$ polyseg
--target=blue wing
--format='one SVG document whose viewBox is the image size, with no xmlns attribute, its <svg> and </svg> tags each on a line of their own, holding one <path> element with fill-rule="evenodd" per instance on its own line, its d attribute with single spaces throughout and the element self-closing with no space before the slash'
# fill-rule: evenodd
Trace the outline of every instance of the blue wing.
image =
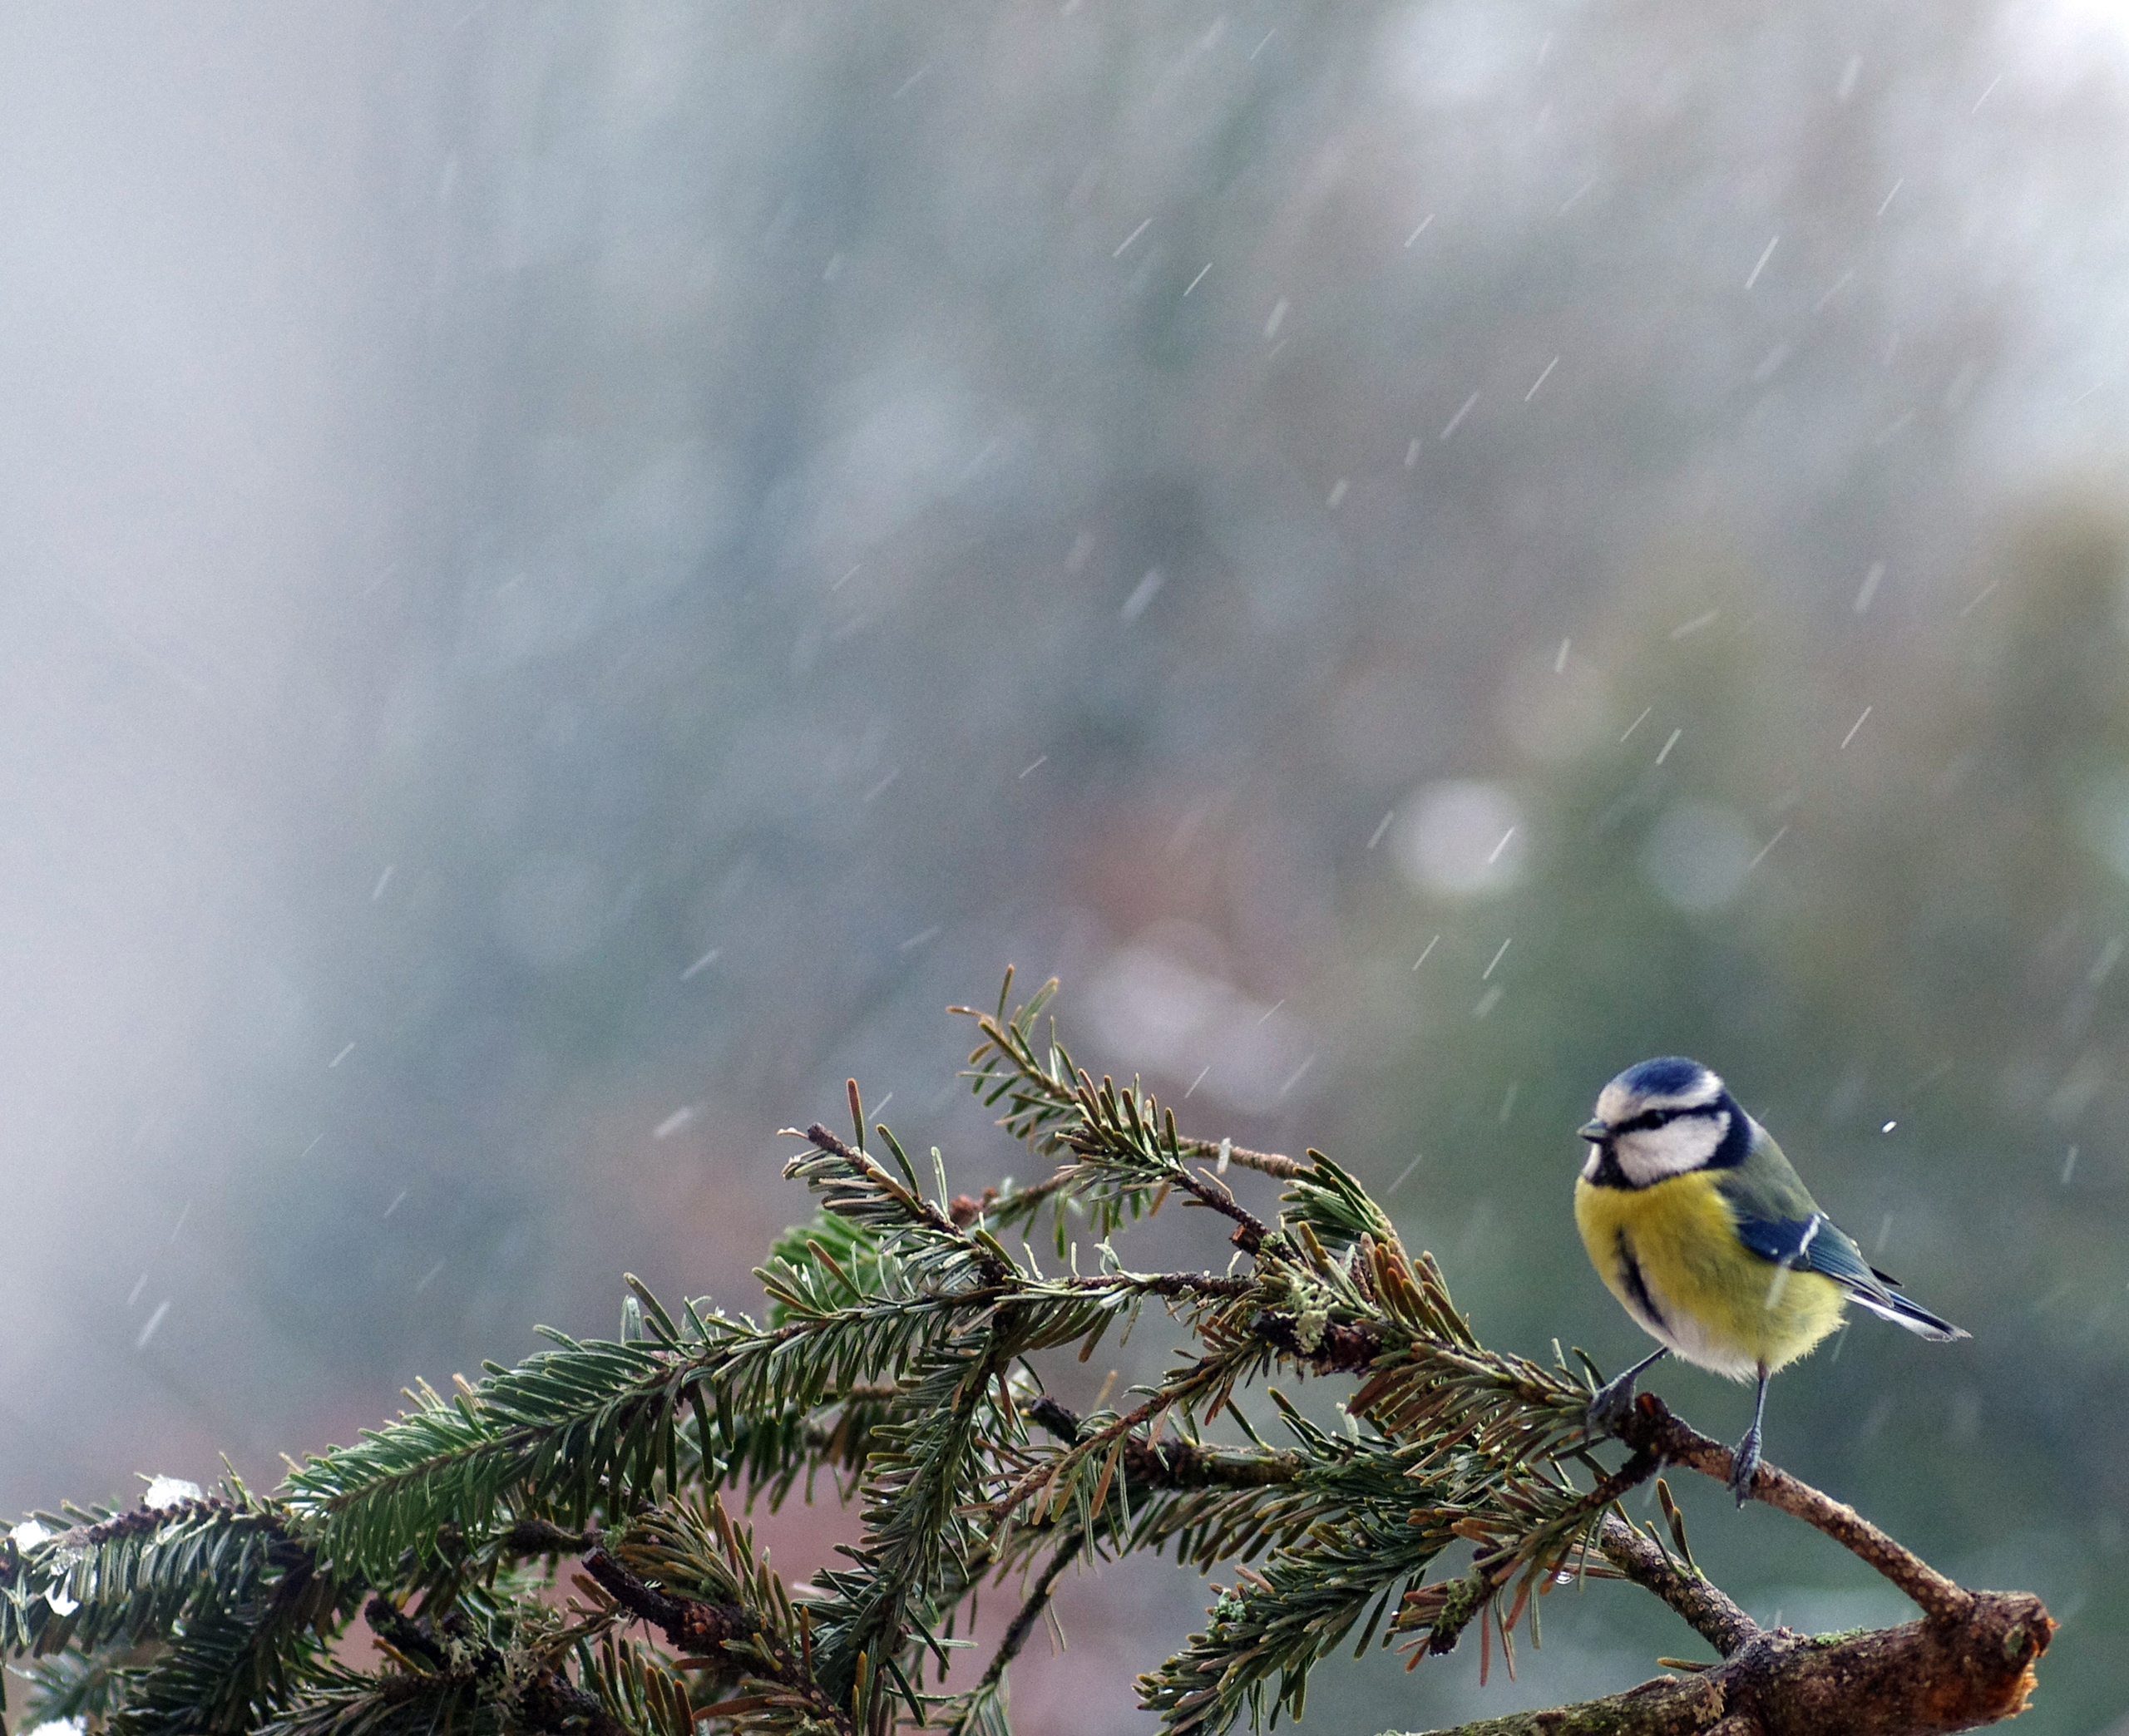
<svg viewBox="0 0 2129 1736">
<path fill-rule="evenodd" d="M 1923 1337 L 1940 1339 L 1964 1339 L 1970 1335 L 1907 1298 L 1894 1294 L 1894 1281 L 1865 1262 L 1855 1242 L 1820 1211 L 1775 1141 L 1754 1122 L 1751 1152 L 1745 1164 L 1718 1171 L 1716 1181 L 1744 1245 L 1771 1263 L 1816 1273 L 1840 1285 L 1857 1304 Z"/>
<path fill-rule="evenodd" d="M 1815 1211 L 1802 1218 L 1765 1218 L 1738 1214 L 1736 1228 L 1740 1240 L 1755 1253 L 1773 1263 L 1818 1273 L 1847 1288 L 1876 1297 L 1885 1295 L 1884 1287 L 1850 1237 L 1821 1213 Z"/>
<path fill-rule="evenodd" d="M 1803 1218 L 1772 1218 L 1737 1215 L 1738 1239 L 1755 1253 L 1773 1263 L 1819 1274 L 1843 1286 L 1854 1301 L 1872 1312 L 1924 1337 L 1943 1340 L 1967 1338 L 1969 1334 L 1905 1297 L 1894 1295 L 1886 1286 L 1890 1281 L 1866 1263 L 1854 1241 L 1822 1214 L 1815 1211 Z"/>
</svg>

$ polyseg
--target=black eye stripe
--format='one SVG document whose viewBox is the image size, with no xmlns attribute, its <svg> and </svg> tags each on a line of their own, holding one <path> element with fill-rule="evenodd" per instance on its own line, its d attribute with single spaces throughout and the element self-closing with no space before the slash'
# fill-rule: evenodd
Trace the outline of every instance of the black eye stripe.
<svg viewBox="0 0 2129 1736">
<path fill-rule="evenodd" d="M 1712 1119 L 1720 1112 L 1717 1104 L 1672 1107 L 1649 1110 L 1617 1125 L 1611 1130 L 1615 1136 L 1633 1132 L 1655 1130 L 1678 1119 L 1689 1117 Z"/>
</svg>

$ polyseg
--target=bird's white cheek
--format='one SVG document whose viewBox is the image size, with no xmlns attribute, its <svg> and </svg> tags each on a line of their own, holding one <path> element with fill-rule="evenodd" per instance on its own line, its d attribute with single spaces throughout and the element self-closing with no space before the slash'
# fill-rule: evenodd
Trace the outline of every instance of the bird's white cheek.
<svg viewBox="0 0 2129 1736">
<path fill-rule="evenodd" d="M 1688 1116 L 1658 1127 L 1623 1135 L 1616 1143 L 1621 1169 L 1635 1185 L 1641 1186 L 1697 1169 L 1707 1163 L 1721 1144 L 1730 1122 L 1727 1112 L 1713 1117 Z"/>
</svg>

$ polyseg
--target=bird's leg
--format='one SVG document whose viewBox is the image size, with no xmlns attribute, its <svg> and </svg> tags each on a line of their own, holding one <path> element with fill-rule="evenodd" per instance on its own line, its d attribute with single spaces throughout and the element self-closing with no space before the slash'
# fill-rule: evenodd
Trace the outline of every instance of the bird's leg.
<svg viewBox="0 0 2129 1736">
<path fill-rule="evenodd" d="M 1769 1373 L 1764 1364 L 1759 1367 L 1754 1416 L 1751 1427 L 1733 1452 L 1733 1467 L 1727 1484 L 1741 1508 L 1751 1493 L 1753 1479 L 1761 1461 L 1762 1420 Z"/>
<path fill-rule="evenodd" d="M 1659 1347 L 1656 1351 L 1598 1389 L 1592 1398 L 1587 1413 L 1587 1427 L 1593 1434 L 1615 1434 L 1630 1413 L 1638 1377 L 1667 1354 L 1667 1347 Z"/>
</svg>

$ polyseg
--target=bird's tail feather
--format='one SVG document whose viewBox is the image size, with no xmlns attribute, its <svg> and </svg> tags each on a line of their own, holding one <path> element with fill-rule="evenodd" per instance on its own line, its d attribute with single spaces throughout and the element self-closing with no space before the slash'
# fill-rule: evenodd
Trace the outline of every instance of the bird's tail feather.
<svg viewBox="0 0 2129 1736">
<path fill-rule="evenodd" d="M 1949 1341 L 1968 1339 L 1972 1335 L 1902 1295 L 1889 1294 L 1874 1295 L 1864 1290 L 1850 1290 L 1849 1298 L 1860 1306 L 1922 1337 L 1936 1341 Z"/>
</svg>

